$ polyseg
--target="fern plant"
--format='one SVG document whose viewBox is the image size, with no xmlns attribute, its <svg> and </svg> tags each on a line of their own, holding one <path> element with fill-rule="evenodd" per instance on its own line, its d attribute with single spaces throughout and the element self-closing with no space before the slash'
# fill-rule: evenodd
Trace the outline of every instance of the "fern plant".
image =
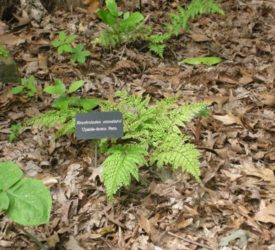
<svg viewBox="0 0 275 250">
<path fill-rule="evenodd" d="M 154 105 L 150 105 L 150 98 L 143 99 L 138 96 L 131 96 L 124 92 L 118 92 L 117 95 L 120 99 L 119 103 L 104 102 L 101 105 L 103 111 L 112 111 L 117 110 L 123 113 L 124 117 L 124 129 L 125 135 L 120 139 L 106 140 L 102 140 L 100 144 L 101 152 L 107 154 L 107 158 L 103 163 L 103 179 L 108 198 L 112 200 L 116 192 L 123 186 L 129 186 L 132 177 L 139 180 L 138 169 L 141 165 L 146 165 L 147 159 L 151 165 L 156 164 L 159 168 L 169 164 L 173 169 L 180 169 L 192 175 L 198 181 L 200 181 L 199 154 L 194 145 L 188 142 L 188 136 L 182 134 L 181 129 L 188 122 L 196 116 L 207 115 L 207 106 L 203 103 L 176 105 L 176 98 L 171 98 L 158 102 Z"/>
<path fill-rule="evenodd" d="M 100 10 L 96 12 L 98 16 L 108 27 L 100 33 L 98 38 L 92 41 L 93 45 L 99 44 L 106 48 L 111 47 L 115 47 L 115 46 L 134 41 L 138 39 L 142 39 L 144 40 L 146 36 L 150 33 L 150 28 L 144 25 L 144 16 L 140 12 L 136 12 L 132 13 L 126 12 L 124 13 L 119 11 L 115 0 L 106 0 L 106 10 Z"/>
<path fill-rule="evenodd" d="M 73 134 L 75 129 L 75 117 L 77 113 L 90 111 L 98 105 L 98 101 L 94 99 L 76 96 L 72 95 L 76 92 L 84 85 L 84 81 L 80 80 L 73 82 L 67 89 L 64 83 L 60 80 L 56 80 L 53 85 L 49 85 L 44 88 L 44 92 L 52 95 L 55 99 L 52 104 L 52 109 L 39 115 L 32 118 L 26 121 L 21 125 L 12 125 L 11 132 L 9 138 L 12 142 L 17 136 L 25 127 L 35 125 L 42 127 L 51 128 L 55 128 L 58 130 L 55 134 L 56 138 L 60 137 L 60 136 Z"/>
<path fill-rule="evenodd" d="M 183 31 L 189 31 L 189 20 L 203 14 L 219 14 L 223 15 L 224 13 L 220 6 L 216 2 L 215 0 L 193 0 L 186 9 L 185 9 L 180 6 L 177 7 L 177 11 L 170 14 L 170 20 L 164 24 L 164 34 L 155 34 L 148 36 L 147 40 L 149 41 L 149 49 L 153 52 L 161 57 L 163 57 L 164 50 L 166 46 L 165 43 L 173 36 L 177 36 Z"/>
</svg>

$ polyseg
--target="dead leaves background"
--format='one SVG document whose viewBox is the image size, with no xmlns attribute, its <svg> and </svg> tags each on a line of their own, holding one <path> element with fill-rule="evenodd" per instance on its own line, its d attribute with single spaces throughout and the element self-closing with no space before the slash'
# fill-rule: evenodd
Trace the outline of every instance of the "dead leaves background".
<svg viewBox="0 0 275 250">
<path fill-rule="evenodd" d="M 189 124 L 189 129 L 202 153 L 202 177 L 205 187 L 201 187 L 187 176 L 165 170 L 142 168 L 141 173 L 141 184 L 134 184 L 127 190 L 122 190 L 113 205 L 107 202 L 100 179 L 101 168 L 94 160 L 94 145 L 88 142 L 80 144 L 72 138 L 54 141 L 51 132 L 32 129 L 25 132 L 14 145 L 6 142 L 10 125 L 23 119 L 26 113 L 29 117 L 41 112 L 49 106 L 50 100 L 41 95 L 37 99 L 23 102 L 8 95 L 9 86 L 0 92 L 0 160 L 11 160 L 20 164 L 29 175 L 42 179 L 50 187 L 54 200 L 54 208 L 50 225 L 28 230 L 53 249 L 241 249 L 266 249 L 271 250 L 275 248 L 275 156 L 274 69 L 274 6 L 271 1 L 232 1 L 220 1 L 225 13 L 225 17 L 203 16 L 191 24 L 191 31 L 170 41 L 164 60 L 154 57 L 142 47 L 126 46 L 109 51 L 94 47 L 86 65 L 74 67 L 64 58 L 58 56 L 48 44 L 61 29 L 78 35 L 79 41 L 87 45 L 100 30 L 101 24 L 93 17 L 82 12 L 68 13 L 58 11 L 52 16 L 46 16 L 38 26 L 28 25 L 16 30 L 11 26 L 0 24 L 0 40 L 8 45 L 18 64 L 22 75 L 34 74 L 40 87 L 56 78 L 60 78 L 67 83 L 77 79 L 86 80 L 85 94 L 108 99 L 112 97 L 115 90 L 122 89 L 151 96 L 154 100 L 176 94 L 181 96 L 181 102 L 203 100 L 210 105 L 211 112 L 208 118 Z M 35 245 L 19 233 L 18 229 L 5 218 L 1 216 L 0 227 L 0 248 L 35 249 Z M 170 4 L 161 0 L 144 2 L 144 13 L 153 15 L 149 20 L 159 29 L 166 12 L 175 7 L 180 0 Z M 224 62 L 214 67 L 196 66 L 178 66 L 177 61 L 184 58 L 204 55 L 222 56 Z M 99 155 L 98 164 L 102 160 Z"/>
</svg>

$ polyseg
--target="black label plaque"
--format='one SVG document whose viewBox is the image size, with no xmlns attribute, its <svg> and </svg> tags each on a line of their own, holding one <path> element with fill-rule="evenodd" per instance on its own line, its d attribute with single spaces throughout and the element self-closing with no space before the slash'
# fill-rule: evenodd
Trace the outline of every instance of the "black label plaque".
<svg viewBox="0 0 275 250">
<path fill-rule="evenodd" d="M 122 113 L 114 111 L 115 112 L 96 112 L 80 113 L 76 115 L 76 138 L 81 139 L 87 140 L 88 139 L 111 138 L 118 138 L 123 136 L 123 120 Z"/>
</svg>

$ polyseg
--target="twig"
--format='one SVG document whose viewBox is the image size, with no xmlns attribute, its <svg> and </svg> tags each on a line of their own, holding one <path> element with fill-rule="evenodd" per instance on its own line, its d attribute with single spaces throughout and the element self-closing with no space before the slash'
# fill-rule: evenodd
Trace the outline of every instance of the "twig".
<svg viewBox="0 0 275 250">
<path fill-rule="evenodd" d="M 31 234 L 27 231 L 25 230 L 23 226 L 16 224 L 17 226 L 18 227 L 23 231 L 25 235 L 39 247 L 39 249 L 44 250 L 48 250 L 48 247 L 47 247 L 40 242 L 35 236 Z"/>
<path fill-rule="evenodd" d="M 182 240 L 191 244 L 206 248 L 211 250 L 212 248 L 208 246 L 194 241 L 187 239 L 186 239 L 171 232 L 168 232 L 169 235 L 173 236 Z"/>
</svg>

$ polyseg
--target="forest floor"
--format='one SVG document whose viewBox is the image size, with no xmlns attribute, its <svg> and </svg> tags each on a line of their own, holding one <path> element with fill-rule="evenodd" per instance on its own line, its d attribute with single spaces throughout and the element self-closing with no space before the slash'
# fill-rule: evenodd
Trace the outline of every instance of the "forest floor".
<svg viewBox="0 0 275 250">
<path fill-rule="evenodd" d="M 144 250 L 209 249 L 224 249 L 275 250 L 275 244 L 275 111 L 274 68 L 275 48 L 274 2 L 255 0 L 220 0 L 225 16 L 204 15 L 191 22 L 190 31 L 170 40 L 163 59 L 152 55 L 142 43 L 122 46 L 111 51 L 92 46 L 90 42 L 103 27 L 102 23 L 92 15 L 88 15 L 79 10 L 73 13 L 58 11 L 44 18 L 40 25 L 34 22 L 20 26 L 12 24 L 0 35 L 0 40 L 7 44 L 18 65 L 22 77 L 32 75 L 36 77 L 40 93 L 37 98 L 30 99 L 10 95 L 11 85 L 5 86 L 0 92 L 0 161 L 12 161 L 18 163 L 26 174 L 43 180 L 49 187 L 54 201 L 50 224 L 26 229 L 43 243 L 53 249 L 79 250 L 84 249 L 140 249 Z M 8 143 L 8 133 L 11 125 L 32 117 L 49 108 L 51 98 L 42 93 L 43 86 L 54 81 L 60 78 L 67 84 L 79 79 L 86 80 L 82 95 L 105 99 L 112 98 L 116 90 L 126 90 L 131 93 L 147 95 L 156 100 L 170 96 L 179 95 L 182 102 L 206 101 L 210 108 L 209 117 L 188 123 L 188 132 L 201 153 L 201 165 L 203 188 L 190 176 L 177 172 L 171 173 L 168 168 L 162 171 L 155 168 L 141 168 L 142 183 L 133 182 L 129 188 L 123 189 L 117 194 L 113 203 L 108 202 L 100 177 L 102 158 L 99 154 L 96 167 L 93 141 L 80 142 L 72 137 L 65 137 L 55 141 L 52 130 L 30 128 L 20 135 L 14 143 Z M 78 40 L 91 50 L 92 54 L 83 66 L 74 65 L 65 57 L 59 56 L 50 43 L 60 31 L 78 35 Z M 14 224 L 2 215 L 0 221 L 0 249 L 37 249 L 35 244 Z M 149 1 L 144 5 L 143 14 L 150 15 L 148 22 L 158 29 L 167 17 L 167 13 L 176 7 L 176 1 Z M 223 62 L 214 66 L 195 66 L 179 65 L 178 61 L 185 58 L 205 55 L 222 57 Z"/>
</svg>

